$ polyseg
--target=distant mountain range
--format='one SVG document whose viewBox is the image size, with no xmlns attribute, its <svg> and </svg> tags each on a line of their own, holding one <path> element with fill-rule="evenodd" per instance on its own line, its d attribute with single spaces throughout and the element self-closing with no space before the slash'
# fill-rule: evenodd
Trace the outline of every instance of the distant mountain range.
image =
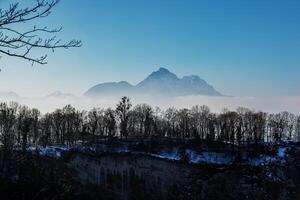
<svg viewBox="0 0 300 200">
<path fill-rule="evenodd" d="M 64 93 L 60 91 L 56 91 L 44 97 L 43 98 L 43 99 L 54 98 L 75 98 L 76 96 L 72 94 L 68 93 Z"/>
<path fill-rule="evenodd" d="M 53 98 L 65 99 L 78 98 L 74 95 L 69 93 L 64 93 L 60 91 L 56 91 L 48 95 L 42 97 L 32 98 L 22 97 L 17 94 L 18 93 L 12 92 L 8 92 L 0 91 L 0 100 L 13 100 L 30 99 L 43 99 L 41 100 Z"/>
<path fill-rule="evenodd" d="M 120 98 L 121 96 L 140 97 L 154 97 L 158 96 L 171 97 L 192 95 L 213 96 L 223 96 L 221 93 L 214 89 L 214 87 L 209 84 L 198 76 L 197 75 L 183 76 L 182 78 L 178 78 L 175 74 L 171 72 L 167 69 L 162 67 L 153 72 L 142 81 L 136 85 L 132 85 L 126 81 L 114 82 L 101 83 L 92 87 L 84 93 L 84 97 L 91 97 L 95 98 L 100 97 L 115 97 Z M 80 97 L 74 95 L 69 93 L 64 93 L 60 91 L 56 91 L 48 95 L 38 98 L 39 99 L 75 99 Z M 0 92 L 0 100 L 20 100 L 26 98 L 20 96 L 14 92 Z"/>
<path fill-rule="evenodd" d="M 11 92 L 7 92 L 1 91 L 0 94 L 0 99 L 15 100 L 17 100 L 21 98 L 19 95 L 14 92 L 10 91 Z"/>
<path fill-rule="evenodd" d="M 178 78 L 176 75 L 165 68 L 159 68 L 158 70 L 153 72 L 146 78 L 142 81 L 136 85 L 132 85 L 126 81 L 114 82 L 102 83 L 94 86 L 84 93 L 85 96 L 92 97 L 108 97 L 125 96 L 137 96 L 135 95 L 144 96 L 180 96 L 193 95 L 216 96 L 222 96 L 222 94 L 214 89 L 215 88 L 207 83 L 207 82 L 196 75 L 184 76 L 182 78 Z"/>
</svg>

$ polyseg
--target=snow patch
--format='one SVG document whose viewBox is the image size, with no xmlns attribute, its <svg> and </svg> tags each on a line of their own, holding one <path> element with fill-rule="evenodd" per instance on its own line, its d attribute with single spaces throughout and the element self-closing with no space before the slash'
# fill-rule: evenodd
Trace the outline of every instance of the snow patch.
<svg viewBox="0 0 300 200">
<path fill-rule="evenodd" d="M 278 164 L 282 164 L 285 163 L 285 159 L 287 156 L 287 147 L 281 147 L 277 149 L 277 152 L 276 156 L 272 156 L 262 155 L 258 158 L 256 158 L 248 160 L 248 164 L 255 166 L 264 165 L 268 165 L 274 163 Z"/>
<path fill-rule="evenodd" d="M 171 160 L 180 160 L 180 157 L 177 152 L 165 153 L 167 152 L 162 152 L 158 154 L 159 155 L 153 154 L 153 155 L 160 158 Z"/>
<path fill-rule="evenodd" d="M 255 166 L 263 165 L 267 165 L 272 163 L 276 161 L 277 159 L 275 157 L 267 156 L 262 156 L 259 158 L 250 159 L 248 162 L 248 164 Z"/>
<path fill-rule="evenodd" d="M 287 148 L 286 147 L 282 147 L 278 149 L 277 156 L 281 158 L 285 157 L 286 155 Z"/>
<path fill-rule="evenodd" d="M 35 147 L 31 146 L 27 148 L 28 151 L 33 153 L 37 153 L 42 156 L 47 156 L 56 158 L 60 158 L 61 157 L 63 152 L 65 152 L 69 150 L 70 149 L 65 146 L 53 146 L 39 147 Z"/>
<path fill-rule="evenodd" d="M 201 154 L 197 154 L 195 151 L 191 150 L 187 150 L 186 152 L 189 158 L 190 162 L 195 164 L 204 163 L 219 164 L 223 164 L 227 165 L 232 163 L 233 159 L 233 157 L 225 154 L 226 153 L 208 152 L 202 152 Z"/>
</svg>

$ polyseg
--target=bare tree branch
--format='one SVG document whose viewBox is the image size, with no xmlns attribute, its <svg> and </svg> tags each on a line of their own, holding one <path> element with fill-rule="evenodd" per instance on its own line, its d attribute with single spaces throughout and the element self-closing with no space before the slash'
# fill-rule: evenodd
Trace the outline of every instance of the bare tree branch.
<svg viewBox="0 0 300 200">
<path fill-rule="evenodd" d="M 51 12 L 53 8 L 58 4 L 60 0 L 36 0 L 35 5 L 30 8 L 19 8 L 19 3 L 11 4 L 7 10 L 0 10 L 0 53 L 9 56 L 21 58 L 32 62 L 32 64 L 36 63 L 41 64 L 46 64 L 47 53 L 37 58 L 32 55 L 31 51 L 38 48 L 43 49 L 50 49 L 54 52 L 54 49 L 62 48 L 65 49 L 77 47 L 81 47 L 82 45 L 81 40 L 71 40 L 67 42 L 63 42 L 54 35 L 62 30 L 62 27 L 58 28 L 50 29 L 47 27 L 38 27 L 34 26 L 31 30 L 23 31 L 17 30 L 9 26 L 14 24 L 31 22 L 35 19 L 40 18 L 47 17 Z M 47 35 L 53 35 L 48 37 Z"/>
</svg>

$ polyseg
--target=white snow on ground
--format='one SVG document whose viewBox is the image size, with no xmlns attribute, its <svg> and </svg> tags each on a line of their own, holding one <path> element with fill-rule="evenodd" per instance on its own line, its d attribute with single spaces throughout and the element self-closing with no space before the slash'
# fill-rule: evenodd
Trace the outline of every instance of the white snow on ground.
<svg viewBox="0 0 300 200">
<path fill-rule="evenodd" d="M 171 160 L 180 160 L 180 157 L 177 152 L 165 153 L 167 152 L 162 152 L 158 154 L 151 154 L 152 156 L 161 158 Z"/>
<path fill-rule="evenodd" d="M 66 152 L 71 150 L 75 150 L 81 152 L 96 152 L 96 147 L 94 146 L 86 146 L 78 145 L 71 148 L 63 145 L 59 146 L 55 146 L 37 147 L 31 146 L 27 148 L 27 151 L 34 153 L 34 154 L 37 153 L 42 156 L 47 156 L 55 158 L 61 158 L 63 152 Z"/>
<path fill-rule="evenodd" d="M 119 152 L 121 151 L 117 152 L 120 153 L 128 153 L 136 155 L 141 155 L 154 157 L 168 160 L 176 160 L 176 161 L 180 160 L 180 157 L 175 153 L 168 153 L 170 154 L 166 153 L 159 154 L 149 153 L 143 152 L 127 151 Z"/>
<path fill-rule="evenodd" d="M 277 177 L 279 176 L 275 176 L 277 175 L 270 171 L 267 171 L 265 174 L 267 178 L 273 181 L 279 181 L 281 180 Z"/>
<path fill-rule="evenodd" d="M 42 156 L 47 156 L 59 159 L 62 155 L 62 153 L 71 150 L 76 150 L 82 152 L 97 152 L 95 151 L 103 152 L 107 152 L 107 148 L 105 145 L 99 146 L 100 145 L 94 146 L 84 146 L 78 145 L 78 146 L 70 148 L 66 146 L 56 146 L 38 147 L 38 148 L 31 146 L 27 148 L 29 152 L 37 153 Z M 229 156 L 224 153 L 208 152 L 203 152 L 199 154 L 192 150 L 187 150 L 186 153 L 191 163 L 197 164 L 202 163 L 225 164 L 229 164 L 232 162 L 233 158 Z M 143 155 L 147 155 L 159 158 L 170 160 L 175 160 L 177 161 L 181 159 L 180 155 L 179 155 L 177 149 L 170 152 L 166 152 L 164 151 L 157 153 L 134 152 L 129 151 L 127 146 L 122 146 L 111 150 L 111 152 L 126 153 L 131 153 Z"/>
<path fill-rule="evenodd" d="M 265 155 L 258 158 L 255 158 L 248 161 L 248 164 L 255 166 L 263 165 L 267 165 L 276 161 L 277 159 L 276 157 L 266 156 Z"/>
<path fill-rule="evenodd" d="M 278 151 L 277 156 L 282 158 L 285 157 L 287 148 L 286 147 L 282 147 L 278 149 Z"/>
<path fill-rule="evenodd" d="M 37 147 L 30 146 L 32 147 L 28 147 L 28 151 L 32 152 L 33 153 L 37 153 L 38 151 L 39 155 L 43 156 L 47 156 L 56 158 L 60 158 L 62 154 L 62 152 L 64 152 L 70 149 L 65 146 L 50 146 L 35 148 Z"/>
<path fill-rule="evenodd" d="M 287 155 L 286 150 L 287 152 L 287 147 L 281 147 L 279 148 L 278 148 L 276 156 L 272 156 L 262 155 L 258 158 L 255 158 L 248 161 L 248 164 L 255 166 L 264 165 L 273 164 L 271 163 L 276 163 L 281 164 L 285 162 L 285 159 Z"/>
<path fill-rule="evenodd" d="M 191 150 L 187 150 L 187 153 L 191 163 L 198 164 L 203 163 L 220 164 L 231 164 L 233 160 L 233 157 L 224 153 L 210 152 L 202 152 L 201 154 L 197 154 L 195 151 Z"/>
<path fill-rule="evenodd" d="M 62 156 L 63 152 L 74 150 L 82 152 L 105 152 L 110 151 L 108 152 L 127 153 L 131 153 L 143 155 L 147 155 L 163 159 L 172 160 L 180 160 L 181 158 L 179 154 L 177 149 L 173 149 L 172 151 L 162 151 L 158 153 L 135 152 L 131 152 L 126 145 L 117 148 L 107 149 L 107 145 L 86 146 L 78 145 L 77 146 L 70 148 L 66 146 L 59 146 L 35 147 L 31 146 L 27 148 L 29 152 L 37 153 L 42 156 L 47 156 L 59 159 Z M 228 165 L 232 163 L 234 159 L 234 157 L 225 153 L 211 152 L 204 152 L 198 153 L 195 151 L 187 148 L 186 153 L 190 163 L 199 164 L 205 163 L 216 164 L 221 164 Z M 254 166 L 267 165 L 273 163 L 277 163 L 281 164 L 285 162 L 285 158 L 287 157 L 287 147 L 281 147 L 277 149 L 277 154 L 274 156 L 262 155 L 257 158 L 249 159 L 247 163 Z"/>
</svg>

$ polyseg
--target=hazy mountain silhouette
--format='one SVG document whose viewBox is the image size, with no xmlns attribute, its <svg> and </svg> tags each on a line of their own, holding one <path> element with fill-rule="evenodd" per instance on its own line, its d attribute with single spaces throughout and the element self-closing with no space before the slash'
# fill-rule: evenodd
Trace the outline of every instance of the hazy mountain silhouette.
<svg viewBox="0 0 300 200">
<path fill-rule="evenodd" d="M 75 98 L 76 96 L 72 94 L 68 93 L 64 93 L 58 90 L 44 97 L 43 98 L 43 99 L 52 98 Z"/>
<path fill-rule="evenodd" d="M 21 98 L 17 93 L 13 92 L 12 91 L 8 92 L 1 91 L 0 94 L 0 99 L 16 100 L 17 100 Z"/>
<path fill-rule="evenodd" d="M 85 96 L 94 97 L 116 96 L 131 95 L 148 95 L 171 96 L 199 95 L 212 96 L 222 96 L 222 94 L 217 91 L 203 79 L 196 75 L 185 76 L 179 79 L 176 75 L 165 68 L 159 68 L 157 71 L 153 72 L 141 82 L 134 86 L 125 81 L 117 82 L 102 83 L 92 87 L 84 94 Z"/>
</svg>

